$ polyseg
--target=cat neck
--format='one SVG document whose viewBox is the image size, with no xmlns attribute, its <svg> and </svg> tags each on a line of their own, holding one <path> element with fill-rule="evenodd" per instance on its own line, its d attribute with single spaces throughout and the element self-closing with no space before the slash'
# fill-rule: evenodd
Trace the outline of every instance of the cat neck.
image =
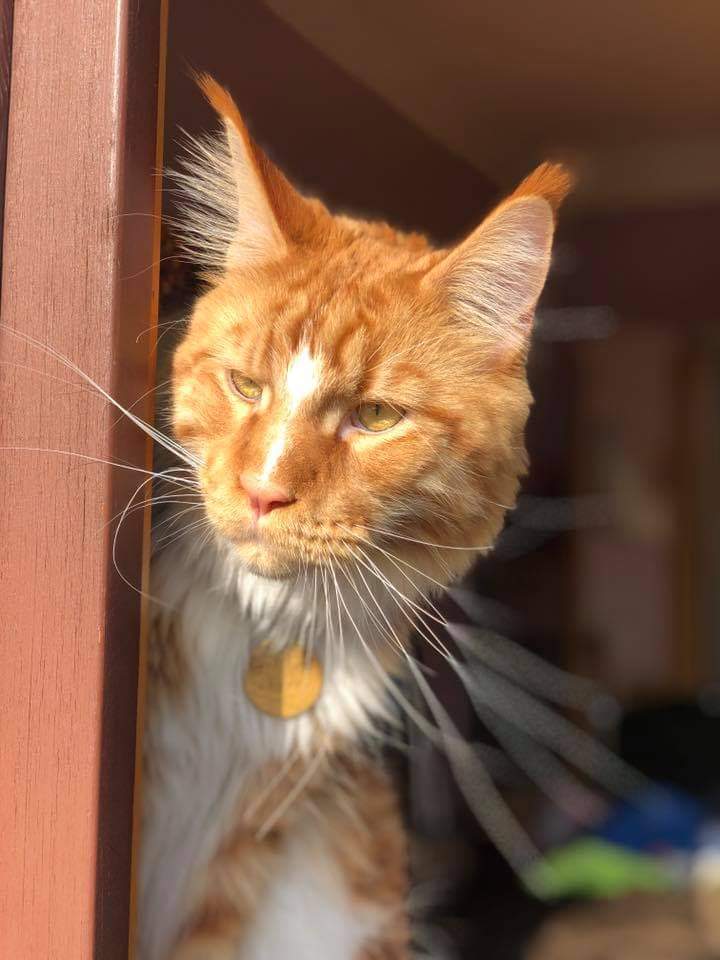
<svg viewBox="0 0 720 960">
<path fill-rule="evenodd" d="M 393 673 L 399 672 L 410 627 L 388 589 L 362 596 L 358 584 L 336 572 L 313 570 L 286 580 L 267 579 L 246 569 L 234 555 L 231 546 L 218 540 L 200 546 L 196 541 L 180 539 L 154 557 L 152 581 L 155 659 L 172 655 L 163 648 L 162 637 L 171 636 L 177 648 L 171 654 L 181 656 L 185 680 L 209 710 L 242 712 L 228 726 L 241 721 L 245 729 L 257 728 L 254 740 L 261 760 L 287 756 L 294 748 L 306 754 L 317 749 L 319 741 L 357 741 L 376 730 L 378 723 L 394 720 L 398 700 Z M 251 653 L 260 644 L 269 644 L 278 649 L 298 644 L 318 659 L 323 669 L 323 691 L 315 707 L 292 720 L 259 716 L 243 692 L 243 679 Z"/>
<path fill-rule="evenodd" d="M 334 579 L 319 572 L 285 581 L 263 579 L 244 569 L 223 542 L 203 543 L 189 533 L 154 553 L 151 580 L 152 596 L 147 709 L 144 735 L 143 860 L 140 872 L 141 903 L 152 920 L 147 929 L 148 954 L 165 957 L 178 932 L 172 921 L 180 912 L 179 898 L 198 864 L 208 862 L 246 797 L 258 797 L 258 784 L 283 785 L 291 770 L 299 785 L 330 770 L 343 771 L 337 756 L 374 751 L 387 742 L 389 730 L 398 735 L 400 692 L 387 657 L 393 648 L 351 588 L 336 598 Z M 259 710 L 246 694 L 244 684 L 250 656 L 258 644 L 268 640 L 280 646 L 302 643 L 322 662 L 322 687 L 319 698 L 304 713 L 285 719 Z M 272 815 L 278 816 L 297 788 L 289 788 Z M 268 829 L 273 819 L 263 816 L 263 828 Z M 397 628 L 399 643 L 406 636 Z"/>
</svg>

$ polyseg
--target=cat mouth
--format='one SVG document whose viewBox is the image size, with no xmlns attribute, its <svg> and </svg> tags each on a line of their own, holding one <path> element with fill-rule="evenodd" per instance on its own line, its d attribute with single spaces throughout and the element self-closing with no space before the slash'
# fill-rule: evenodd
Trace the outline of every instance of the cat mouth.
<svg viewBox="0 0 720 960">
<path fill-rule="evenodd" d="M 295 568 L 301 565 L 329 566 L 336 562 L 352 561 L 359 544 L 356 538 L 340 531 L 327 530 L 279 529 L 261 521 L 254 520 L 233 531 L 225 531 L 225 536 L 244 559 L 251 555 L 254 562 L 261 560 L 265 563 L 277 563 Z"/>
</svg>

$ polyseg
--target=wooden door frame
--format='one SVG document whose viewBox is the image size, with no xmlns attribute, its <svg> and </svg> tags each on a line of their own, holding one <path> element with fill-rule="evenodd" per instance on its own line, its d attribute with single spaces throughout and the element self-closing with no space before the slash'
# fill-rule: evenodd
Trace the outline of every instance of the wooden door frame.
<svg viewBox="0 0 720 960">
<path fill-rule="evenodd" d="M 133 793 L 142 598 L 135 588 L 142 589 L 147 561 L 148 511 L 130 514 L 119 533 L 114 566 L 112 517 L 126 505 L 143 474 L 82 458 L 88 456 L 147 470 L 150 460 L 148 439 L 91 391 L 80 388 L 78 377 L 28 338 L 64 354 L 127 407 L 152 383 L 159 247 L 159 183 L 166 0 L 63 0 L 15 0 L 4 212 L 0 342 L 0 683 L 0 950 L 6 957 L 71 960 L 127 958 L 129 944 Z M 150 397 L 133 408 L 140 417 L 152 417 Z"/>
<path fill-rule="evenodd" d="M 5 165 L 7 150 L 7 140 L 9 107 L 13 12 L 14 0 L 0 0 L 0 272 L 2 265 L 2 237 L 5 179 Z"/>
</svg>

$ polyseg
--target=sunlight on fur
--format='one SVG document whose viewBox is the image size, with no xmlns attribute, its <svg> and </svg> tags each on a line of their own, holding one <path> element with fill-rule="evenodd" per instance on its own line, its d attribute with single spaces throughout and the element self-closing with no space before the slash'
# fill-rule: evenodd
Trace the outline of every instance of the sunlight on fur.
<svg viewBox="0 0 720 960">
<path fill-rule="evenodd" d="M 532 780 L 548 792 L 575 767 L 612 790 L 628 793 L 638 786 L 635 775 L 548 705 L 577 705 L 589 688 L 504 640 L 447 622 L 433 600 L 494 543 L 527 466 L 523 435 L 531 401 L 524 370 L 534 311 L 548 271 L 555 215 L 571 183 L 565 169 L 547 163 L 538 168 L 463 241 L 447 251 L 387 226 L 330 214 L 319 200 L 303 198 L 252 141 L 230 95 L 208 77 L 201 84 L 222 123 L 219 137 L 190 141 L 185 166 L 173 176 L 185 197 L 181 228 L 186 251 L 204 269 L 205 289 L 195 304 L 173 359 L 171 436 L 125 409 L 69 359 L 26 336 L 23 341 L 53 357 L 151 436 L 171 462 L 153 472 L 136 469 L 142 479 L 117 522 L 146 504 L 149 484 L 155 480 L 148 709 L 144 745 L 143 819 L 139 879 L 138 960 L 373 960 L 405 960 L 412 955 L 407 843 L 397 792 L 382 763 L 382 744 L 409 722 L 445 751 L 470 808 L 518 871 L 536 856 L 532 843 L 506 807 L 477 750 L 460 736 L 413 651 L 413 643 L 427 643 L 449 661 L 489 730 Z M 297 712 L 282 712 L 312 663 L 312 691 Z M 264 684 L 272 687 L 273 708 L 264 707 Z M 426 706 L 407 693 L 411 680 Z M 85 452 L 53 451 L 93 461 Z"/>
<path fill-rule="evenodd" d="M 207 77 L 201 85 L 223 122 L 220 139 L 193 142 L 177 181 L 187 194 L 183 234 L 188 253 L 204 266 L 207 283 L 173 359 L 173 436 L 198 464 L 199 503 L 180 508 L 193 519 L 157 549 L 152 590 L 162 599 L 155 620 L 140 898 L 140 957 L 331 957 L 410 956 L 405 841 L 393 788 L 368 745 L 403 710 L 448 752 L 462 789 L 496 841 L 519 866 L 534 854 L 469 745 L 461 739 L 410 652 L 411 631 L 455 660 L 432 623 L 441 620 L 429 596 L 468 570 L 477 550 L 492 546 L 526 467 L 523 433 L 530 401 L 524 367 L 534 310 L 549 266 L 555 212 L 570 184 L 565 170 L 545 164 L 455 249 L 435 250 L 421 236 L 402 234 L 386 225 L 333 216 L 319 201 L 303 198 L 253 143 L 230 95 Z M 300 644 L 323 665 L 323 689 L 310 709 L 285 721 L 246 700 L 238 680 L 254 668 L 248 652 Z M 429 705 L 432 721 L 410 703 L 394 680 L 408 669 Z M 284 795 L 260 823 L 256 790 L 269 778 Z M 317 895 L 307 902 L 302 886 L 318 883 Z"/>
</svg>

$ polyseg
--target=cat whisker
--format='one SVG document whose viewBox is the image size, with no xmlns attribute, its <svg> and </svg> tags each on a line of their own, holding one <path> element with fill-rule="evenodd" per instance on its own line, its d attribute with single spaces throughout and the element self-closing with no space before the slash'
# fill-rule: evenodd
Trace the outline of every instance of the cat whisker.
<svg viewBox="0 0 720 960">
<path fill-rule="evenodd" d="M 359 564 L 355 561 L 354 566 L 356 571 L 361 578 L 368 592 L 368 595 L 375 605 L 384 623 L 384 624 L 378 620 L 377 616 L 373 614 L 367 602 L 352 579 L 350 579 L 351 586 L 355 592 L 364 608 L 368 613 L 375 624 L 380 630 L 385 639 L 402 651 L 403 645 L 392 626 L 389 620 L 366 580 L 360 568 Z"/>
<path fill-rule="evenodd" d="M 155 543 L 158 548 L 161 544 L 164 550 L 174 543 L 186 537 L 190 532 L 200 530 L 204 527 L 210 527 L 211 523 L 207 516 L 203 516 L 187 524 L 180 529 L 162 537 Z M 196 508 L 189 508 L 185 513 Z"/>
<path fill-rule="evenodd" d="M 349 610 L 342 594 L 336 586 L 336 596 L 338 601 L 343 607 L 361 645 L 377 673 L 381 683 L 389 692 L 391 696 L 407 710 L 414 711 L 414 708 L 399 691 L 396 684 L 391 677 L 378 661 L 366 639 Z"/>
<path fill-rule="evenodd" d="M 341 594 L 338 583 L 332 558 L 330 558 L 330 569 L 335 591 L 335 598 L 338 622 L 341 660 L 344 665 L 345 659 L 345 641 L 342 615 L 340 610 Z"/>
<path fill-rule="evenodd" d="M 302 775 L 292 787 L 270 816 L 258 830 L 256 836 L 258 841 L 262 841 L 278 821 L 297 799 L 312 780 L 327 756 L 327 749 L 322 745 L 307 765 Z"/>
<path fill-rule="evenodd" d="M 0 445 L 0 451 L 37 453 L 46 454 L 57 454 L 79 459 L 87 462 L 103 464 L 122 469 L 147 475 L 148 478 L 167 479 L 163 473 L 147 470 L 133 465 L 92 456 L 72 451 L 56 448 L 15 445 Z M 190 482 L 177 480 L 178 484 L 191 487 Z"/>
<path fill-rule="evenodd" d="M 389 684 L 391 694 L 411 720 L 434 742 L 441 747 L 448 758 L 459 786 L 478 820 L 518 874 L 537 858 L 538 852 L 508 807 L 472 746 L 460 735 L 424 677 L 422 668 L 407 650 L 402 647 L 402 653 L 437 724 L 436 728 L 401 694 L 382 668 L 362 636 L 360 630 L 351 618 L 357 634 L 367 655 Z"/>
<path fill-rule="evenodd" d="M 184 525 L 178 532 L 177 527 L 178 521 L 184 516 L 192 512 L 196 512 L 201 505 L 197 500 L 190 505 L 179 511 L 175 512 L 163 522 L 168 525 L 169 532 L 155 539 L 156 548 L 174 541 L 178 533 L 183 534 L 187 533 L 201 523 L 209 522 L 207 517 L 204 515 L 191 523 Z"/>
<path fill-rule="evenodd" d="M 149 264 L 141 269 L 131 274 L 122 276 L 120 279 L 123 281 L 131 280 L 143 275 L 157 267 L 162 263 L 171 260 L 181 260 L 185 259 L 184 257 L 176 253 L 177 254 L 170 254 L 153 261 Z"/>
<path fill-rule="evenodd" d="M 399 590 L 368 556 L 362 548 L 357 547 L 367 562 L 363 564 L 390 592 L 391 598 L 412 628 L 418 630 L 418 622 L 408 614 L 406 606 L 419 614 L 423 612 L 421 607 L 414 601 L 409 598 Z M 424 635 L 425 639 L 438 653 L 447 659 L 451 656 L 450 652 L 431 630 L 429 635 Z M 422 629 L 427 627 L 421 616 Z"/>
<path fill-rule="evenodd" d="M 471 745 L 460 736 L 423 675 L 423 671 L 408 651 L 402 652 L 424 698 L 435 718 L 438 727 L 433 726 L 400 692 L 392 681 L 388 690 L 407 715 L 433 742 L 442 747 L 449 759 L 458 783 L 471 809 L 508 861 L 519 874 L 538 856 L 538 852 L 521 826 L 513 816 Z M 386 681 L 390 679 L 380 665 L 356 625 L 356 632 L 370 661 Z"/>
<path fill-rule="evenodd" d="M 371 563 L 363 552 L 366 562 L 356 556 L 355 565 L 361 577 L 360 565 L 366 568 L 385 589 L 388 595 L 395 605 L 409 622 L 412 628 L 415 629 L 415 622 L 409 618 L 407 613 L 388 589 L 389 582 L 379 570 Z M 368 588 L 368 594 L 374 601 L 387 625 L 400 647 L 405 653 L 405 646 L 397 639 L 397 635 L 393 629 L 384 611 L 377 601 L 373 592 Z M 367 585 L 367 581 L 362 577 L 364 583 Z M 437 651 L 442 655 L 444 655 L 441 650 Z M 432 645 L 432 640 L 427 639 Z"/>
<path fill-rule="evenodd" d="M 289 752 L 287 756 L 276 772 L 263 786 L 255 795 L 244 811 L 244 816 L 247 821 L 252 821 L 267 799 L 279 785 L 289 774 L 292 768 L 299 759 L 297 753 L 293 752 Z"/>
<path fill-rule="evenodd" d="M 178 472 L 182 473 L 182 468 L 170 468 L 160 472 L 154 472 L 141 481 L 132 496 L 136 497 L 141 489 L 155 480 L 169 486 L 177 488 L 165 494 L 154 494 L 139 503 L 133 505 L 126 515 L 151 505 L 172 504 L 182 504 L 192 502 L 198 503 L 199 485 L 192 479 L 188 480 L 174 476 Z M 123 515 L 124 511 L 120 511 L 105 523 L 107 527 Z"/>
<path fill-rule="evenodd" d="M 85 393 L 90 396 L 98 398 L 97 392 L 82 384 L 47 372 L 43 370 L 24 364 L 15 361 L 1 360 L 0 365 L 13 368 L 42 377 L 71 387 L 77 391 Z"/>
<path fill-rule="evenodd" d="M 140 484 L 128 501 L 121 515 L 116 527 L 112 540 L 111 554 L 113 566 L 121 580 L 136 593 L 143 598 L 158 604 L 168 609 L 171 609 L 169 604 L 143 590 L 128 579 L 120 568 L 117 558 L 117 553 L 118 541 L 121 528 L 131 509 L 138 494 L 144 484 Z"/>
<path fill-rule="evenodd" d="M 474 706 L 489 708 L 500 717 L 522 731 L 532 731 L 532 738 L 550 747 L 579 770 L 583 771 L 595 781 L 621 796 L 627 797 L 648 786 L 646 779 L 593 737 L 523 690 L 496 674 L 485 671 L 480 679 L 456 659 L 452 667 L 462 682 Z M 448 629 L 453 636 L 454 625 L 448 623 Z"/>
<path fill-rule="evenodd" d="M 579 825 L 587 825 L 598 820 L 598 808 L 606 806 L 596 792 L 589 789 L 578 778 L 557 756 L 524 731 L 506 721 L 490 710 L 477 705 L 478 715 L 490 732 L 515 764 L 538 788 L 554 804 Z"/>
<path fill-rule="evenodd" d="M 151 394 L 168 386 L 172 383 L 171 379 L 163 381 L 148 389 L 127 407 L 128 412 L 135 407 Z M 112 426 L 116 426 L 122 419 L 122 415 L 113 421 Z"/>
<path fill-rule="evenodd" d="M 166 495 L 151 496 L 135 504 L 128 512 L 128 516 L 132 513 L 140 511 L 150 506 L 181 506 L 194 503 L 198 505 L 199 501 L 196 497 L 175 498 L 171 493 Z M 109 526 L 114 522 L 119 519 L 124 511 L 119 511 L 105 523 L 105 527 Z M 166 517 L 154 523 L 155 528 L 157 529 L 165 524 L 175 515 L 171 513 L 170 517 Z M 151 477 L 143 481 L 143 485 L 151 482 Z"/>
<path fill-rule="evenodd" d="M 355 538 L 369 547 L 378 551 L 386 557 L 412 585 L 417 589 L 417 585 L 396 565 L 401 564 L 417 573 L 442 591 L 446 591 L 446 584 L 442 583 L 412 564 L 380 546 L 369 539 L 353 533 L 348 528 L 344 528 Z M 435 606 L 429 597 L 424 597 L 425 601 L 439 618 L 443 619 L 441 613 Z"/>
<path fill-rule="evenodd" d="M 328 586 L 328 573 L 324 566 L 321 570 L 323 584 L 325 623 L 326 637 L 329 639 L 332 634 Z M 332 673 L 333 663 L 333 649 L 331 644 L 327 642 L 325 651 L 328 664 L 328 671 Z"/>
<path fill-rule="evenodd" d="M 339 587 L 337 580 L 334 580 L 335 597 L 338 608 L 338 615 L 340 616 L 340 606 L 341 604 L 363 648 L 367 651 L 369 650 L 367 642 L 363 634 L 349 610 Z M 366 717 L 367 730 L 375 736 L 380 741 L 384 741 L 385 737 L 383 731 L 375 729 L 375 720 Z M 382 686 L 389 690 L 392 690 L 393 684 L 391 679 L 386 672 L 381 670 L 381 680 Z M 393 714 L 382 711 L 378 711 L 379 716 L 388 722 L 393 722 Z"/>
<path fill-rule="evenodd" d="M 512 813 L 482 762 L 475 753 L 471 744 L 461 737 L 452 721 L 424 676 L 411 659 L 407 658 L 408 665 L 437 725 L 445 753 L 448 758 L 457 783 L 469 807 L 492 841 L 518 875 L 522 876 L 528 866 L 539 858 L 539 852 L 527 833 Z"/>
<path fill-rule="evenodd" d="M 171 320 L 160 321 L 147 327 L 136 336 L 136 343 L 138 343 L 142 337 L 156 330 L 162 330 L 165 332 L 171 328 L 187 322 L 187 317 L 183 315 L 182 317 Z"/>
<path fill-rule="evenodd" d="M 136 426 L 152 439 L 192 467 L 201 467 L 201 461 L 180 444 L 165 435 L 132 413 L 119 402 L 76 364 L 57 350 L 31 336 L 5 324 L 0 324 L 1 327 L 21 341 L 42 351 L 67 367 L 129 419 Z"/>
<path fill-rule="evenodd" d="M 314 647 L 317 618 L 317 604 L 318 600 L 317 591 L 318 586 L 317 577 L 318 572 L 317 566 L 313 566 L 313 579 L 312 598 L 308 634 L 307 632 L 308 640 L 306 647 L 306 656 L 308 663 L 312 660 L 314 653 Z"/>
<path fill-rule="evenodd" d="M 488 672 L 482 663 L 482 679 L 472 673 L 449 652 L 426 622 L 427 612 L 413 608 L 414 616 L 407 615 L 408 622 L 427 640 L 433 637 L 435 649 L 439 650 L 462 682 L 476 710 L 525 773 L 544 791 L 564 802 L 565 798 L 559 788 L 560 784 L 570 784 L 574 799 L 581 798 L 586 818 L 590 811 L 597 811 L 598 797 L 584 786 L 540 743 L 548 743 L 561 755 L 569 757 L 574 766 L 590 775 L 595 781 L 621 795 L 628 796 L 646 785 L 643 779 L 593 738 L 527 694 Z M 446 627 L 455 639 L 458 628 L 445 622 Z M 578 820 L 578 809 L 571 809 L 571 814 Z M 499 683 L 503 685 L 499 692 L 493 692 Z M 422 622 L 424 629 L 419 629 L 418 619 Z M 526 739 L 529 747 L 523 747 Z"/>
<path fill-rule="evenodd" d="M 592 681 L 569 673 L 553 665 L 507 637 L 485 629 L 469 631 L 458 629 L 454 638 L 466 658 L 471 662 L 479 661 L 505 676 L 510 680 L 560 705 L 581 710 L 586 709 L 589 702 L 602 694 Z"/>
<path fill-rule="evenodd" d="M 491 550 L 491 545 L 467 546 L 452 545 L 437 543 L 400 534 L 394 531 L 372 526 L 365 524 L 365 527 L 368 531 L 378 533 L 384 537 L 388 537 L 421 545 L 437 549 L 448 550 L 454 550 L 466 552 L 481 552 Z"/>
<path fill-rule="evenodd" d="M 486 707 L 523 733 L 532 732 L 532 739 L 549 745 L 559 754 L 569 759 L 576 768 L 585 772 L 599 784 L 623 796 L 627 796 L 647 786 L 645 779 L 595 739 L 516 685 L 496 674 L 488 672 L 487 666 L 480 660 L 481 654 L 477 654 L 476 663 L 482 670 L 482 678 L 477 677 L 477 669 L 473 673 L 445 648 L 440 651 L 463 684 L 476 711 Z M 467 641 L 462 644 L 463 627 L 445 621 L 444 625 L 451 637 L 463 647 L 467 647 Z M 425 613 L 416 609 L 417 617 L 423 621 L 424 631 L 420 634 L 427 639 L 427 632 L 438 642 L 437 636 L 424 619 Z"/>
</svg>

